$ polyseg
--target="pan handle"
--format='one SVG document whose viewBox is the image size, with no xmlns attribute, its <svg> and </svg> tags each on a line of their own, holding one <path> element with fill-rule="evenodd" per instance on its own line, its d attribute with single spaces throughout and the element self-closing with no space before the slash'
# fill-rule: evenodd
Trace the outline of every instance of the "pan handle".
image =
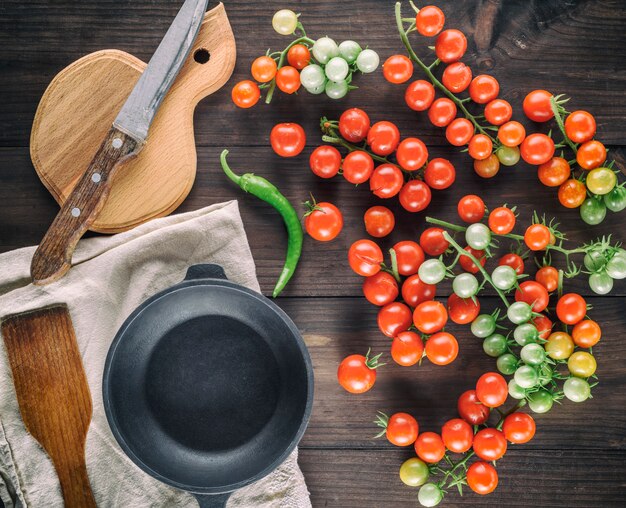
<svg viewBox="0 0 626 508">
<path fill-rule="evenodd" d="M 225 508 L 228 500 L 230 496 L 230 492 L 225 494 L 210 495 L 204 494 L 193 494 L 198 502 L 200 508 Z"/>
<path fill-rule="evenodd" d="M 221 266 L 214 264 L 196 264 L 198 265 L 193 265 L 188 269 L 184 281 L 192 280 L 213 279 L 219 279 L 228 280 L 224 270 Z"/>
</svg>

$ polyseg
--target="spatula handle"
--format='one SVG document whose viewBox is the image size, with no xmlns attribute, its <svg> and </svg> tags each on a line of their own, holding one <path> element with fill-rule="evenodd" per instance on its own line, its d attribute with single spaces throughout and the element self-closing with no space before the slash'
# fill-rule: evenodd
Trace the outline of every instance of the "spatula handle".
<svg viewBox="0 0 626 508">
<path fill-rule="evenodd" d="M 31 275 L 35 284 L 42 285 L 56 281 L 65 274 L 70 267 L 72 255 L 79 240 L 94 221 L 104 205 L 109 194 L 113 175 L 120 162 L 136 154 L 141 148 L 137 141 L 113 127 L 109 132 L 94 158 L 54 220 L 36 251 L 31 263 Z"/>
</svg>

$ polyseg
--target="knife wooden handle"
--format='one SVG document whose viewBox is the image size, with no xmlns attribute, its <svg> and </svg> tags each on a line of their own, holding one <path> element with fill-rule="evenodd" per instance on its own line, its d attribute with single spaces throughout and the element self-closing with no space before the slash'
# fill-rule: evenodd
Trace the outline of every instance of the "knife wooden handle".
<svg viewBox="0 0 626 508">
<path fill-rule="evenodd" d="M 137 141 L 116 128 L 112 127 L 87 170 L 82 176 L 48 230 L 36 251 L 31 262 L 31 275 L 35 284 L 42 285 L 56 281 L 70 269 L 72 255 L 79 240 L 94 221 L 105 203 L 111 188 L 111 182 L 116 169 L 122 161 L 136 155 L 141 147 Z"/>
</svg>

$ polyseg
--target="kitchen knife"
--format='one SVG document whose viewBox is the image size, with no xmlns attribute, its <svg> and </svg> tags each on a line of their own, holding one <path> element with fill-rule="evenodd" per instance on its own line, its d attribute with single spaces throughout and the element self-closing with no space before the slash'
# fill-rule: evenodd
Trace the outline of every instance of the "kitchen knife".
<svg viewBox="0 0 626 508">
<path fill-rule="evenodd" d="M 117 117 L 90 165 L 75 187 L 48 230 L 36 251 L 31 262 L 31 275 L 35 284 L 42 285 L 56 281 L 70 269 L 72 255 L 79 240 L 94 221 L 102 208 L 110 191 L 112 178 L 120 163 L 140 152 L 147 138 L 150 125 L 164 97 L 176 78 L 191 49 L 199 30 L 208 5 L 208 0 L 186 0 Z"/>
</svg>

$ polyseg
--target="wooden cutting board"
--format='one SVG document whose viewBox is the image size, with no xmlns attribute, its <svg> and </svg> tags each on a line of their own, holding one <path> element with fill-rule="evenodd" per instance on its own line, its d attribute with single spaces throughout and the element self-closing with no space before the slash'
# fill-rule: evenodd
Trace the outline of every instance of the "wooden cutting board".
<svg viewBox="0 0 626 508">
<path fill-rule="evenodd" d="M 191 190 L 195 177 L 197 160 L 193 127 L 193 113 L 198 102 L 222 87 L 229 79 L 235 66 L 236 48 L 234 36 L 222 3 L 206 13 L 198 36 L 188 59 L 161 106 L 150 129 L 145 148 L 137 157 L 120 167 L 114 180 L 109 198 L 91 230 L 103 233 L 116 233 L 130 229 L 153 218 L 168 215 L 180 205 Z M 103 50 L 83 57 L 66 68 L 55 77 L 44 94 L 36 112 L 30 143 L 31 158 L 39 177 L 60 205 L 65 201 L 92 159 L 118 113 L 147 64 L 127 53 L 116 50 Z"/>
</svg>

